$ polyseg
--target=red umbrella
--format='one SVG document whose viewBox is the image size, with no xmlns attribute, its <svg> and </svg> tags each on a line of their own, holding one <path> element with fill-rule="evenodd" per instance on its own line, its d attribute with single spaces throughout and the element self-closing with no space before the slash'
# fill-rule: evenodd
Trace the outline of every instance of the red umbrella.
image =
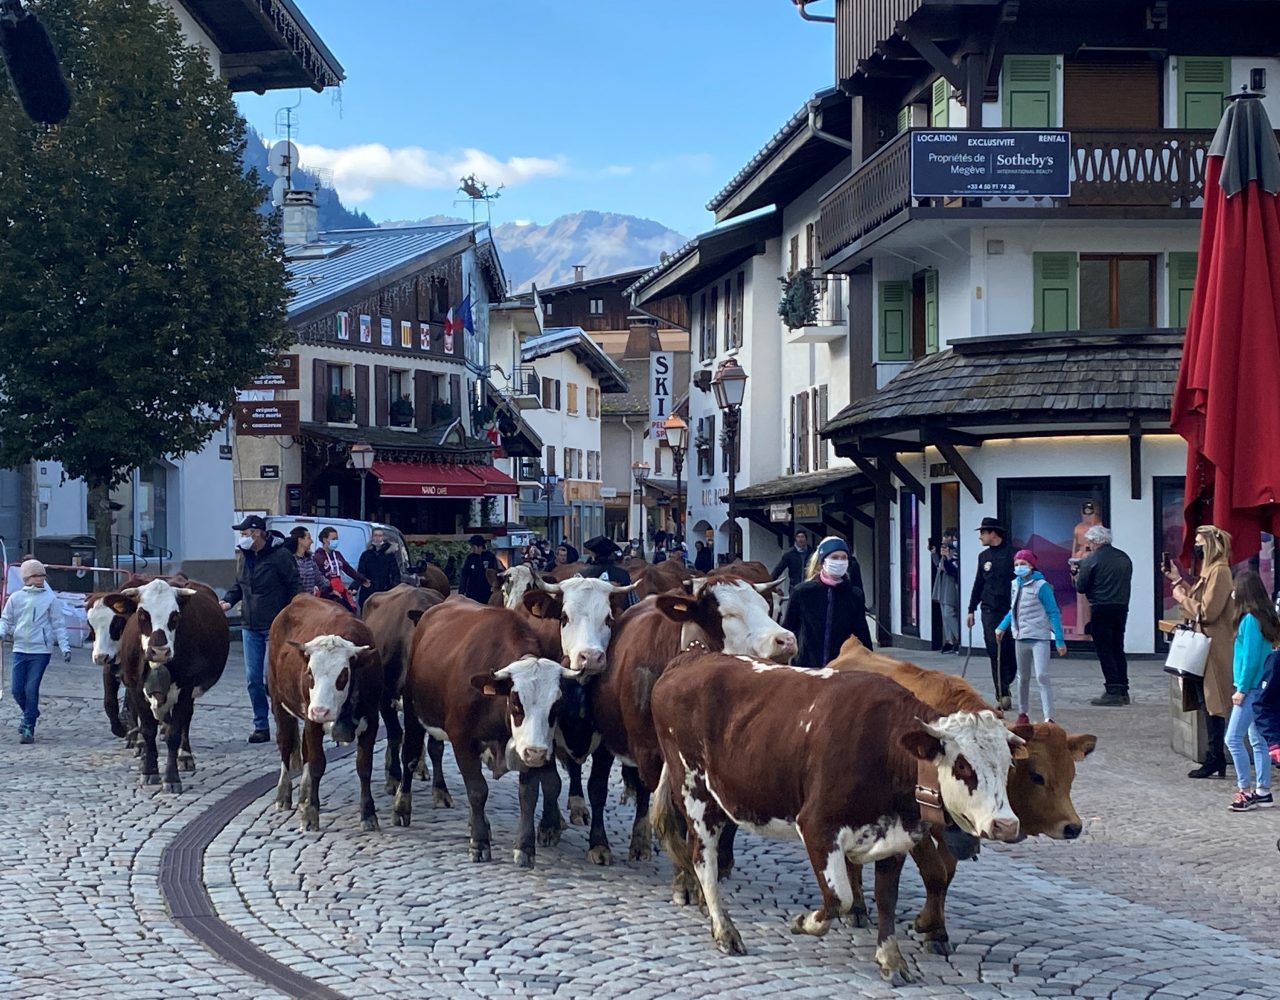
<svg viewBox="0 0 1280 1000">
<path fill-rule="evenodd" d="M 1189 558 L 1196 526 L 1211 523 L 1232 534 L 1234 563 L 1258 554 L 1261 532 L 1280 533 L 1280 320 L 1280 148 L 1259 96 L 1246 93 L 1231 100 L 1208 151 L 1198 263 L 1179 375 L 1172 402 L 1171 427 L 1188 442 L 1183 558 Z"/>
</svg>

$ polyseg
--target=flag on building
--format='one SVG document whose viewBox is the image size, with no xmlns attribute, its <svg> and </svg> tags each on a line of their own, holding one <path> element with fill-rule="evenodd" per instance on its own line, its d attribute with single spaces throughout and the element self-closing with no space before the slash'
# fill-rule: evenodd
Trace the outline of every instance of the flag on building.
<svg viewBox="0 0 1280 1000">
<path fill-rule="evenodd" d="M 444 325 L 444 348 L 446 353 L 450 354 L 454 354 L 454 341 L 455 335 L 463 330 L 461 319 L 455 319 L 454 311 L 452 307 L 448 311 Z"/>
<path fill-rule="evenodd" d="M 461 329 L 471 333 L 474 335 L 475 331 L 472 313 L 471 299 L 469 293 L 464 298 L 459 309 L 459 322 Z"/>
<path fill-rule="evenodd" d="M 336 339 L 340 341 L 350 341 L 350 316 L 346 311 L 336 314 Z"/>
</svg>

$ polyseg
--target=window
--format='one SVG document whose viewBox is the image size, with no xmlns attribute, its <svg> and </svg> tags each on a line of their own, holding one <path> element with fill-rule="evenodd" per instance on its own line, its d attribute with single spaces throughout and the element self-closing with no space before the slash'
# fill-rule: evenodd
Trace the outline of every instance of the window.
<svg viewBox="0 0 1280 1000">
<path fill-rule="evenodd" d="M 588 419 L 598 419 L 600 415 L 600 399 L 599 388 L 588 386 L 586 390 L 586 406 Z"/>
<path fill-rule="evenodd" d="M 578 411 L 578 385 L 571 382 L 567 384 L 567 413 L 571 415 L 577 415 Z"/>
<path fill-rule="evenodd" d="M 655 476 L 661 475 L 663 471 L 663 465 L 662 458 L 664 450 L 661 446 L 655 447 L 654 452 L 652 474 Z"/>
<path fill-rule="evenodd" d="M 544 409 L 561 410 L 561 381 L 542 377 L 542 395 L 541 404 Z"/>
<path fill-rule="evenodd" d="M 604 300 L 601 298 L 593 298 L 589 300 L 589 311 L 590 315 L 598 316 L 604 314 Z"/>
<path fill-rule="evenodd" d="M 1155 256 L 1105 255 L 1082 254 L 1079 259 L 1079 324 L 1082 329 L 1149 328 L 1155 325 Z"/>
<path fill-rule="evenodd" d="M 349 388 L 347 377 L 348 366 L 342 365 L 328 365 L 326 375 L 330 396 L 341 395 L 343 388 Z"/>
<path fill-rule="evenodd" d="M 406 427 L 413 426 L 414 416 L 412 373 L 405 370 L 391 370 L 388 374 L 388 419 L 391 426 Z"/>
<path fill-rule="evenodd" d="M 556 458 L 556 450 L 555 446 L 546 446 L 546 475 L 557 475 Z"/>
</svg>

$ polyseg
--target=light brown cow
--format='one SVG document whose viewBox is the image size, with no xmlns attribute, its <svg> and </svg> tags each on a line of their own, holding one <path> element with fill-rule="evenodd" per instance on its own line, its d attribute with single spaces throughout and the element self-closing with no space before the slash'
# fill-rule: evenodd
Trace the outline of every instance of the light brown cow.
<svg viewBox="0 0 1280 1000">
<path fill-rule="evenodd" d="M 323 742 L 349 696 L 357 699 L 352 711 L 356 722 L 356 768 L 360 783 L 362 829 L 373 830 L 379 828 L 370 785 L 382 689 L 382 666 L 369 627 L 335 603 L 301 593 L 273 621 L 269 635 L 268 687 L 277 727 L 277 744 L 282 761 L 276 799 L 277 809 L 286 810 L 292 807 L 291 769 L 299 749 L 298 722 L 302 723 L 301 759 L 303 772 L 299 786 L 298 815 L 303 830 L 319 830 L 319 786 L 327 766 Z"/>
<path fill-rule="evenodd" d="M 640 578 L 636 593 L 640 598 L 673 591 L 682 590 L 686 581 L 692 578 L 692 570 L 687 566 L 670 559 L 648 567 Z M 633 574 L 633 580 L 638 579 Z"/>
<path fill-rule="evenodd" d="M 1070 798 L 1076 764 L 1092 753 L 1097 743 L 1095 735 L 1070 735 L 1055 723 L 1037 723 L 1026 738 L 1026 756 L 1015 760 L 1008 784 L 1009 803 L 1019 819 L 1023 836 L 1045 835 L 1053 839 L 1076 839 L 1083 826 Z M 839 656 L 828 665 L 833 670 L 872 672 L 888 677 L 940 712 L 993 710 L 963 678 L 921 667 L 867 650 L 853 637 L 842 646 Z M 913 927 L 937 954 L 949 953 L 949 938 L 945 924 L 945 899 L 958 863 L 951 847 L 964 843 L 947 837 L 937 829 L 911 852 L 926 886 L 926 901 Z M 858 898 L 855 904 L 855 919 L 866 916 L 859 879 L 853 879 Z"/>
</svg>

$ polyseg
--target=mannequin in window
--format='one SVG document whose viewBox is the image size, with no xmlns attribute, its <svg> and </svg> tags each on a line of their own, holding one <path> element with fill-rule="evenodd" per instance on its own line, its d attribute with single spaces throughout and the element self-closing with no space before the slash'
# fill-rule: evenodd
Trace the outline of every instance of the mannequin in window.
<svg viewBox="0 0 1280 1000">
<path fill-rule="evenodd" d="M 1092 546 L 1085 537 L 1090 528 L 1102 524 L 1102 520 L 1097 512 L 1097 506 L 1094 501 L 1084 501 L 1081 506 L 1081 520 L 1073 530 L 1073 537 L 1071 559 L 1075 561 L 1072 565 L 1078 565 L 1092 550 Z M 1077 594 L 1077 609 L 1075 631 L 1076 635 L 1084 635 L 1090 619 L 1090 609 L 1088 601 L 1083 594 Z"/>
</svg>

